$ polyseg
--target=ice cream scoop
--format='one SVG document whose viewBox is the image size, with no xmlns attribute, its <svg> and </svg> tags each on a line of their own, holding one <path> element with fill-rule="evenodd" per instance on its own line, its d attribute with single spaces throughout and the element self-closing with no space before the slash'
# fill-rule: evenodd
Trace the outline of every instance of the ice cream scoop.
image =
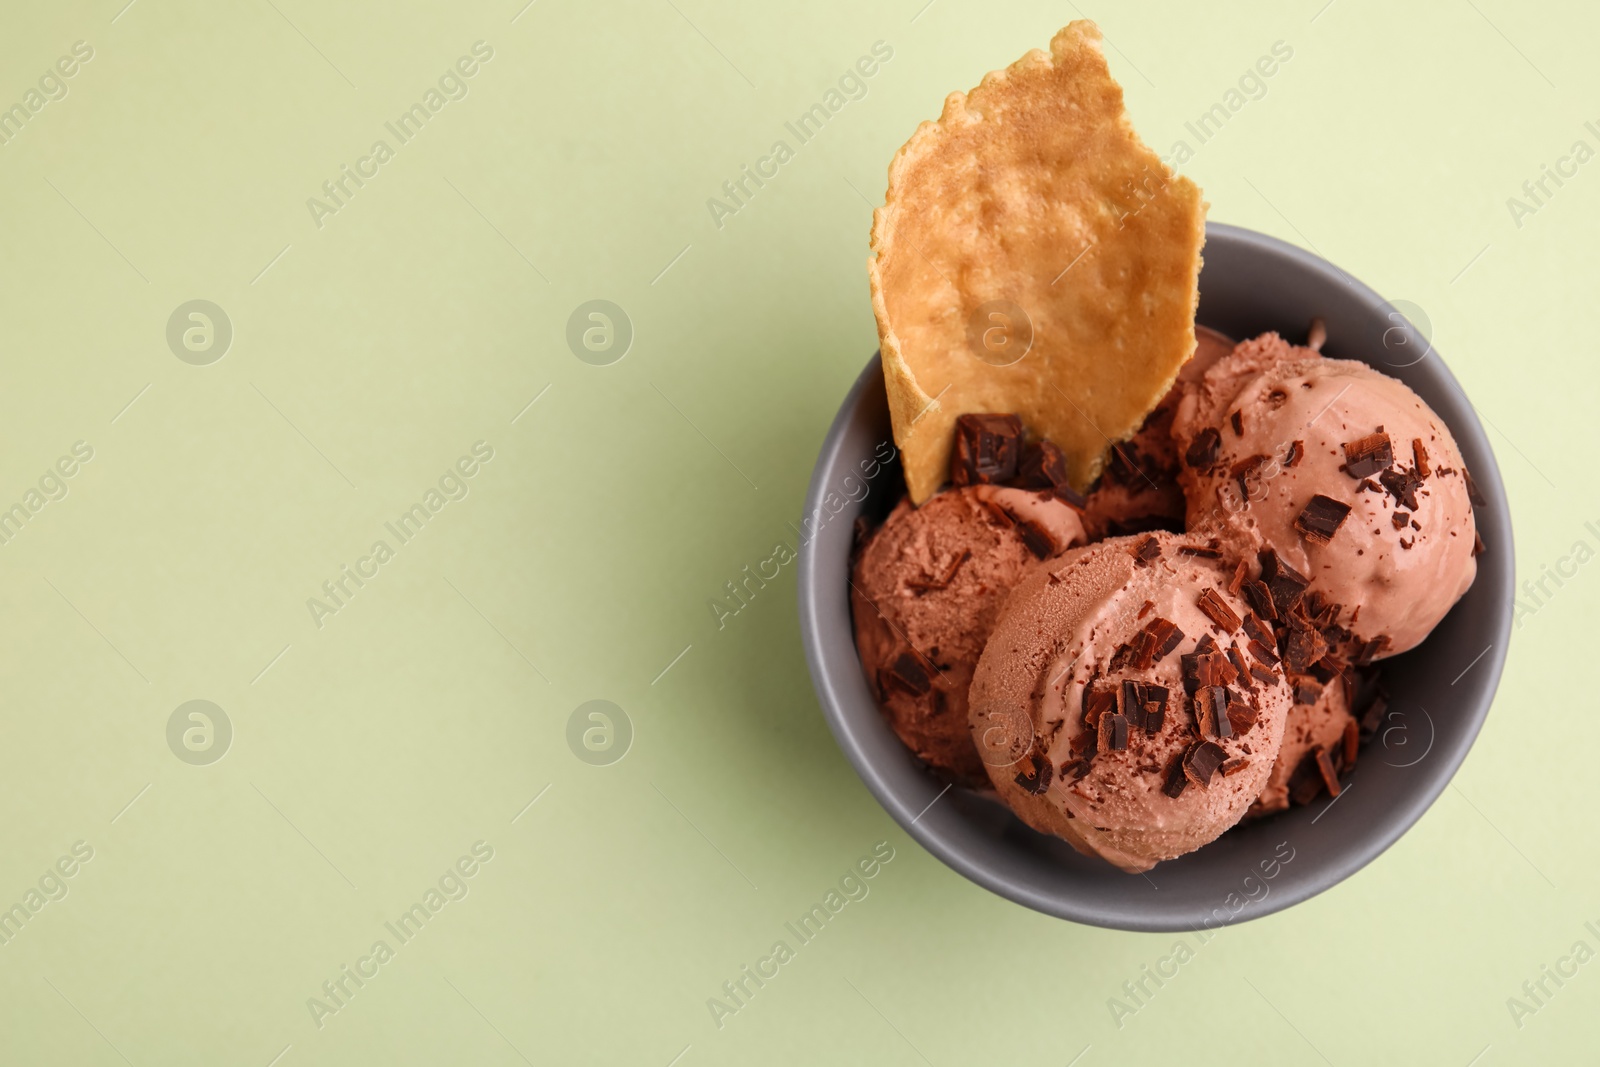
<svg viewBox="0 0 1600 1067">
<path fill-rule="evenodd" d="M 1198 383 L 1207 369 L 1234 348 L 1234 342 L 1219 332 L 1196 325 L 1197 349 L 1189 361 L 1179 370 L 1177 380 L 1130 440 L 1114 445 L 1104 473 L 1087 496 L 1082 519 L 1092 539 L 1160 529 L 1179 530 L 1184 526 L 1186 503 L 1178 478 L 1179 458 L 1172 441 L 1171 430 L 1176 409 L 1184 393 Z"/>
<path fill-rule="evenodd" d="M 1326 789 L 1336 796 L 1340 787 L 1337 779 L 1354 763 L 1359 742 L 1359 728 L 1349 706 L 1349 688 L 1342 677 L 1323 683 L 1305 680 L 1296 687 L 1296 702 L 1288 712 L 1283 741 L 1267 784 L 1247 814 L 1254 817 L 1287 809 L 1292 802 L 1305 805 Z"/>
<path fill-rule="evenodd" d="M 963 784 L 987 787 L 988 781 L 967 727 L 968 683 L 1002 603 L 1015 584 L 1042 561 L 1086 539 L 1076 510 L 1049 493 L 990 485 L 979 485 L 942 491 L 917 508 L 903 499 L 860 550 L 850 584 L 856 642 L 863 668 L 889 724 L 905 744 L 926 763 Z"/>
<path fill-rule="evenodd" d="M 969 713 L 975 744 L 1000 797 L 1028 824 L 1133 873 L 1204 846 L 1239 821 L 1266 784 L 1279 748 L 1292 697 L 1275 653 L 1253 642 L 1243 623 L 1250 609 L 1230 587 L 1239 565 L 1202 541 L 1180 535 L 1153 533 L 1114 538 L 1069 552 L 1037 569 L 1016 588 L 994 628 L 971 683 Z"/>
<path fill-rule="evenodd" d="M 1191 534 L 1216 537 L 1247 558 L 1269 553 L 1319 598 L 1311 615 L 1328 614 L 1316 628 L 1331 631 L 1347 657 L 1363 662 L 1405 651 L 1420 643 L 1471 584 L 1476 572 L 1472 490 L 1458 447 L 1443 423 L 1409 387 L 1361 362 L 1325 358 L 1270 333 L 1241 344 L 1204 373 L 1198 385 L 1180 399 L 1173 426 Z M 1251 601 L 1264 618 L 1275 619 L 1273 604 Z"/>
</svg>

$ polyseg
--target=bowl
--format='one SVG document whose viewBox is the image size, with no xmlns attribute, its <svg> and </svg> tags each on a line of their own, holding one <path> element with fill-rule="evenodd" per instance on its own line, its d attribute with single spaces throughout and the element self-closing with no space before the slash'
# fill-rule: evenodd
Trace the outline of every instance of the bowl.
<svg viewBox="0 0 1600 1067">
<path fill-rule="evenodd" d="M 798 596 L 802 638 L 819 703 L 837 742 L 876 799 L 907 833 L 946 864 L 983 887 L 1029 908 L 1075 922 L 1136 931 L 1194 931 L 1258 918 L 1311 898 L 1360 870 L 1401 837 L 1442 793 L 1482 728 L 1502 672 L 1512 621 L 1514 582 L 1512 531 L 1503 484 L 1491 447 L 1471 404 L 1407 305 L 1396 306 L 1322 258 L 1259 232 L 1213 223 L 1207 226 L 1197 322 L 1241 340 L 1271 330 L 1302 342 L 1313 316 L 1327 323 L 1326 356 L 1363 360 L 1412 387 L 1450 428 L 1485 502 L 1475 513 L 1483 547 L 1475 583 L 1420 647 L 1382 662 L 1391 702 L 1340 795 L 1236 827 L 1194 853 L 1160 864 L 1144 875 L 1128 874 L 1027 827 L 993 796 L 943 784 L 903 746 L 876 707 L 855 648 L 847 586 L 855 520 L 881 518 L 903 490 L 894 461 L 889 416 L 879 358 L 874 355 L 850 391 L 824 440 L 807 494 L 799 547 Z"/>
</svg>

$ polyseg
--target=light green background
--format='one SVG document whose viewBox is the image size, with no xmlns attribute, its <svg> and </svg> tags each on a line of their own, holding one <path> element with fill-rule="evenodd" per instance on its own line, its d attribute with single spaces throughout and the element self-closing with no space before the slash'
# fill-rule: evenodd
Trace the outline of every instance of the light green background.
<svg viewBox="0 0 1600 1067">
<path fill-rule="evenodd" d="M 1495 712 L 1456 783 L 1401 843 L 1349 882 L 1288 912 L 1221 933 L 1119 1029 L 1106 1003 L 1177 940 L 1079 927 L 1027 912 L 970 884 L 911 843 L 866 793 L 822 724 L 798 644 L 792 565 L 719 632 L 707 601 L 791 534 L 820 436 L 875 342 L 864 271 L 868 225 L 892 153 L 945 96 L 1046 41 L 1079 7 L 963 0 L 767 5 L 688 0 L 326 5 L 296 0 L 107 0 L 7 8 L 0 34 L 0 106 L 10 106 L 80 39 L 95 55 L 0 153 L 0 507 L 18 501 L 80 439 L 94 455 L 0 552 L 4 721 L 0 908 L 19 900 L 77 840 L 95 854 L 0 952 L 0 1062 L 8 1064 L 883 1064 L 1212 1062 L 1500 1064 L 1593 1062 L 1600 964 L 1586 966 L 1519 1028 L 1506 1002 L 1600 921 L 1593 764 L 1600 728 L 1584 684 L 1600 569 L 1587 565 L 1519 624 Z M 1206 189 L 1212 216 L 1309 245 L 1390 296 L 1414 303 L 1489 425 L 1513 501 L 1523 577 L 1600 541 L 1600 484 L 1591 461 L 1600 161 L 1589 163 L 1518 227 L 1505 201 L 1600 123 L 1592 6 L 1475 0 L 1116 5 L 1083 3 L 1104 29 L 1137 126 L 1163 152 L 1277 40 L 1294 56 L 1184 169 Z M 719 1030 L 705 1004 L 881 840 L 896 856 L 839 917 Z M 447 869 L 481 839 L 495 852 L 453 901 L 319 1029 L 306 1005 Z M 734 216 L 714 225 L 705 200 L 760 155 L 880 39 L 894 58 Z M 634 724 L 632 750 L 610 767 L 581 763 L 565 741 L 569 715 L 591 698 L 616 702 Z M 636 336 L 620 363 L 588 366 L 564 342 L 568 315 L 595 297 L 624 307 Z M 191 767 L 167 748 L 167 718 L 191 698 L 217 702 L 235 730 L 221 762 Z M 232 349 L 210 367 L 180 362 L 164 338 L 174 308 L 212 299 L 233 322 Z M 383 130 L 480 39 L 494 56 L 408 145 Z M 409 545 L 384 529 L 480 440 L 494 456 Z M 383 136 L 396 156 L 319 229 L 305 201 Z M 320 629 L 305 602 L 382 537 L 397 555 Z"/>
</svg>

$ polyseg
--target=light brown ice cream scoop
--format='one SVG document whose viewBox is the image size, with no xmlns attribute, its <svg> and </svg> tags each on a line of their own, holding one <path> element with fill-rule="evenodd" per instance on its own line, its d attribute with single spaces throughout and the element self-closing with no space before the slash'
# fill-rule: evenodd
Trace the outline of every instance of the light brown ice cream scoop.
<svg viewBox="0 0 1600 1067">
<path fill-rule="evenodd" d="M 864 671 L 889 724 L 904 743 L 926 763 L 964 785 L 987 787 L 989 782 L 973 745 L 967 723 L 968 683 L 1002 603 L 1014 585 L 1042 561 L 1086 539 L 1076 511 L 1051 494 L 985 485 L 946 490 L 915 509 L 904 499 L 863 547 L 852 571 L 851 598 L 856 641 Z"/>
<path fill-rule="evenodd" d="M 994 628 L 970 686 L 970 716 L 975 744 L 1002 799 L 1028 824 L 1133 873 L 1197 849 L 1237 823 L 1268 781 L 1293 696 L 1272 653 L 1259 660 L 1248 651 L 1249 638 L 1242 624 L 1250 609 L 1228 587 L 1238 565 L 1202 541 L 1180 535 L 1154 533 L 1115 538 L 1072 551 L 1034 571 L 1013 593 Z"/>
<path fill-rule="evenodd" d="M 1361 362 L 1329 359 L 1270 333 L 1243 343 L 1208 370 L 1197 387 L 1180 400 L 1173 427 L 1192 534 L 1220 537 L 1246 558 L 1271 547 L 1327 602 L 1341 606 L 1336 619 L 1355 639 L 1347 653 L 1358 658 L 1380 658 L 1405 651 L 1420 643 L 1473 582 L 1476 531 L 1466 471 L 1456 443 L 1443 423 L 1409 387 Z"/>
</svg>

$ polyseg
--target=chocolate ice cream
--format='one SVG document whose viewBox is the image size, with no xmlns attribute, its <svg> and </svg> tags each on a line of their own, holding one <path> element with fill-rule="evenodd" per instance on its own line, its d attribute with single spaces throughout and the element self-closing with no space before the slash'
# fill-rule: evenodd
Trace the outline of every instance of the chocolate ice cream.
<svg viewBox="0 0 1600 1067">
<path fill-rule="evenodd" d="M 981 484 L 946 490 L 916 508 L 903 499 L 861 550 L 854 567 L 851 594 L 857 644 L 864 670 L 892 729 L 920 759 L 963 784 L 985 787 L 988 781 L 967 727 L 967 690 L 972 674 L 1004 599 L 1017 582 L 1042 561 L 1085 539 L 1076 510 L 1047 492 Z"/>
<path fill-rule="evenodd" d="M 1344 652 L 1359 662 L 1404 652 L 1421 642 L 1471 584 L 1476 572 L 1472 489 L 1455 441 L 1440 419 L 1406 385 L 1360 362 L 1326 358 L 1269 333 L 1244 343 L 1205 372 L 1197 386 L 1180 399 L 1173 426 L 1192 534 L 1217 537 L 1246 559 L 1270 548 L 1320 596 L 1320 607 L 1334 607 L 1330 620 L 1348 633 Z"/>
<path fill-rule="evenodd" d="M 1199 848 L 1237 823 L 1268 781 L 1292 698 L 1276 653 L 1256 640 L 1263 628 L 1237 593 L 1235 562 L 1199 540 L 1163 532 L 1110 539 L 1069 553 L 1038 568 L 1017 587 L 994 629 L 972 680 L 969 711 L 975 743 L 1000 796 L 1028 824 L 1133 873 Z"/>
</svg>

